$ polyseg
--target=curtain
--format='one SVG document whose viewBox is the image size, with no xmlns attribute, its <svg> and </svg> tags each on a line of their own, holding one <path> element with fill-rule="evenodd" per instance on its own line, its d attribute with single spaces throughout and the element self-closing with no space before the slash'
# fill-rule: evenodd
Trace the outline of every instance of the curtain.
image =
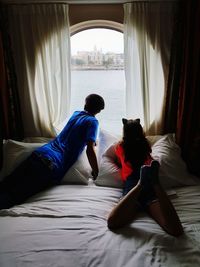
<svg viewBox="0 0 200 267">
<path fill-rule="evenodd" d="M 18 82 L 23 122 L 25 127 L 25 136 L 55 136 L 55 127 L 63 121 L 68 115 L 70 108 L 70 40 L 68 13 L 68 5 L 64 4 L 30 4 L 26 5 L 9 5 L 9 29 L 12 34 L 12 45 L 14 53 L 14 57 Z"/>
<path fill-rule="evenodd" d="M 168 133 L 171 132 L 175 133 L 176 131 L 177 117 L 177 112 L 179 97 L 179 91 L 180 77 L 182 61 L 182 53 L 183 39 L 182 41 L 183 31 L 182 26 L 184 21 L 183 16 L 182 7 L 182 3 L 178 3 L 177 13 L 175 17 L 175 25 L 172 40 L 171 54 L 169 72 L 168 82 L 167 86 L 166 95 L 165 116 L 164 123 L 164 133 Z"/>
<path fill-rule="evenodd" d="M 124 43 L 125 65 L 127 117 L 140 118 L 145 130 L 147 134 L 162 134 L 164 115 L 163 111 L 165 106 L 166 88 L 169 70 L 170 52 L 171 42 L 173 29 L 174 13 L 176 3 L 170 2 L 137 2 L 133 3 L 124 4 Z"/>
<path fill-rule="evenodd" d="M 184 1 L 182 7 L 183 20 L 182 27 L 182 45 L 179 49 L 181 48 L 181 66 L 179 78 L 179 85 L 178 89 L 179 93 L 179 97 L 177 115 L 177 128 L 176 132 L 177 140 L 182 149 L 182 154 L 184 158 L 189 164 L 193 166 L 193 169 L 198 169 L 198 175 L 200 175 L 200 106 L 199 108 L 200 100 L 200 26 L 200 2 L 192 0 L 193 1 Z M 178 90 L 175 87 L 174 90 Z"/>
<path fill-rule="evenodd" d="M 24 136 L 22 120 L 18 92 L 16 75 L 14 66 L 13 55 L 11 48 L 10 37 L 7 30 L 8 26 L 7 9 L 4 5 L 0 5 L 0 64 L 0 74 L 1 72 L 0 79 L 0 169 L 2 165 L 3 155 L 3 139 L 9 139 L 21 140 Z"/>
<path fill-rule="evenodd" d="M 200 14 L 200 1 L 184 1 L 183 8 L 183 19 L 184 23 L 182 25 L 183 29 L 182 33 L 182 60 L 180 76 L 179 97 L 178 109 L 177 130 L 177 139 L 182 148 L 184 156 L 186 157 L 191 145 L 195 139 L 200 139 L 200 110 L 199 106 L 200 96 L 200 79 L 199 81 L 200 73 L 200 40 L 199 36 Z"/>
</svg>

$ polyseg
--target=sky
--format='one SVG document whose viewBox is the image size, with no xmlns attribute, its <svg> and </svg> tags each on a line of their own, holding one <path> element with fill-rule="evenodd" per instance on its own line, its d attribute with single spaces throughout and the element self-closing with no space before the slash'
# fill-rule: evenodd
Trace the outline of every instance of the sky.
<svg viewBox="0 0 200 267">
<path fill-rule="evenodd" d="M 123 41 L 123 34 L 119 32 L 114 30 L 104 29 L 87 29 L 89 30 L 85 30 L 73 35 L 71 38 L 71 54 L 74 55 L 79 51 L 93 51 L 95 45 L 98 50 L 102 49 L 103 54 L 104 53 L 108 52 L 123 53 L 124 46 Z"/>
</svg>

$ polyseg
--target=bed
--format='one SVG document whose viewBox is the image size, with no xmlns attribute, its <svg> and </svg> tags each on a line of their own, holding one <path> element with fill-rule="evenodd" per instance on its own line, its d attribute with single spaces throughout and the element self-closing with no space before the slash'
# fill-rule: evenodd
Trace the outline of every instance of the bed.
<svg viewBox="0 0 200 267">
<path fill-rule="evenodd" d="M 65 176 L 61 185 L 51 188 L 32 197 L 23 204 L 0 211 L 0 267 L 7 267 L 18 266 L 23 267 L 27 266 L 80 267 L 104 266 L 116 267 L 171 266 L 200 267 L 200 184 L 198 178 L 188 173 L 185 165 L 180 156 L 180 149 L 176 144 L 172 135 L 148 137 L 153 147 L 153 156 L 161 163 L 160 180 L 176 209 L 184 228 L 184 235 L 177 238 L 168 235 L 149 217 L 142 211 L 132 223 L 116 231 L 108 230 L 106 219 L 111 209 L 119 200 L 122 190 L 118 167 L 114 164 L 113 145 L 119 138 L 102 131 L 100 135 L 97 153 L 100 166 L 100 173 L 98 179 L 94 182 L 90 177 L 89 166 L 84 152 L 78 160 Z M 4 166 L 1 172 L 1 179 L 37 146 L 44 140 L 40 138 L 31 138 L 19 143 L 13 140 L 6 140 L 4 146 Z"/>
</svg>

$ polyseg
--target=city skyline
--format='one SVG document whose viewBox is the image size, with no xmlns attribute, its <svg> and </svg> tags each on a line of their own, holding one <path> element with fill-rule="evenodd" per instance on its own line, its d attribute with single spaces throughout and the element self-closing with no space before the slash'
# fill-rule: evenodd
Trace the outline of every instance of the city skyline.
<svg viewBox="0 0 200 267">
<path fill-rule="evenodd" d="M 85 30 L 73 35 L 71 38 L 71 52 L 72 56 L 77 54 L 78 51 L 93 51 L 94 45 L 99 50 L 101 49 L 103 54 L 104 53 L 110 52 L 119 53 L 123 53 L 124 47 L 123 34 L 120 32 L 114 30 L 106 29 L 88 29 L 90 30 Z"/>
<path fill-rule="evenodd" d="M 83 50 L 85 49 L 78 50 L 77 49 L 76 54 L 72 55 L 72 57 L 75 56 L 77 56 L 81 53 L 93 53 L 94 51 L 101 52 L 103 54 L 113 54 L 111 53 L 116 54 L 123 54 L 123 52 L 119 52 L 107 51 L 103 52 L 103 49 L 101 47 L 97 48 L 99 47 L 95 44 L 94 43 L 94 47 L 89 50 Z"/>
<path fill-rule="evenodd" d="M 92 51 L 77 51 L 77 55 L 72 55 L 71 60 L 72 68 L 75 69 L 102 69 L 123 69 L 124 65 L 124 54 L 122 53 L 107 52 L 103 53 L 102 49 L 98 49 L 95 45 Z"/>
</svg>

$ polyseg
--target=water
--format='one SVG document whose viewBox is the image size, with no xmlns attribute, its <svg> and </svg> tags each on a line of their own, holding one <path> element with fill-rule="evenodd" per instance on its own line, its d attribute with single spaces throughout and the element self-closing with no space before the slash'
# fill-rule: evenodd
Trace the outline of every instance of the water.
<svg viewBox="0 0 200 267">
<path fill-rule="evenodd" d="M 100 95 L 104 98 L 105 102 L 105 109 L 101 111 L 101 113 L 96 116 L 99 119 L 100 127 L 112 133 L 121 134 L 122 130 L 122 124 L 121 120 L 125 115 L 125 78 L 123 70 L 72 70 L 71 73 L 71 82 L 72 88 L 71 103 L 71 113 L 75 110 L 82 110 L 84 105 L 84 100 L 86 96 L 92 93 L 96 93 Z"/>
</svg>

